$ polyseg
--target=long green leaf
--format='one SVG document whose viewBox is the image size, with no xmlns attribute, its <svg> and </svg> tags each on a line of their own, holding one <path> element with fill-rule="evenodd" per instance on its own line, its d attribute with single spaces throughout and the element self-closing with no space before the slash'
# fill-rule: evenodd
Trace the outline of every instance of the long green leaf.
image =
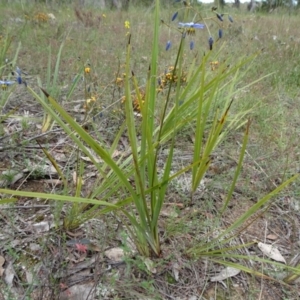
<svg viewBox="0 0 300 300">
<path fill-rule="evenodd" d="M 243 142 L 237 167 L 227 196 L 222 209 L 221 212 L 221 214 L 225 211 L 228 205 L 233 193 L 235 186 L 241 170 L 245 152 L 246 152 L 246 147 L 248 142 L 250 123 L 250 118 L 246 127 L 246 128 Z"/>
<path fill-rule="evenodd" d="M 100 166 L 99 165 L 81 141 L 76 137 L 79 136 L 92 149 L 97 153 L 117 175 L 130 193 L 134 198 L 137 197 L 132 187 L 128 181 L 126 175 L 116 164 L 112 158 L 106 150 L 92 137 L 61 107 L 44 89 L 43 91 L 52 107 L 58 111 L 61 117 L 56 114 L 48 104 L 35 93 L 32 89 L 28 87 L 29 90 L 43 106 L 53 117 L 57 122 L 69 135 L 77 145 L 92 161 L 96 167 L 100 170 Z M 63 117 L 72 130 L 62 121 L 61 116 Z"/>
<path fill-rule="evenodd" d="M 13 195 L 25 197 L 35 198 L 39 198 L 51 200 L 63 201 L 67 201 L 75 203 L 84 203 L 100 205 L 107 206 L 114 208 L 117 208 L 117 206 L 113 204 L 103 201 L 94 199 L 90 199 L 81 197 L 77 197 L 62 195 L 51 194 L 34 192 L 20 191 L 11 190 L 7 189 L 0 189 L 0 193 Z"/>
<path fill-rule="evenodd" d="M 208 252 L 209 249 L 213 249 L 217 244 L 224 243 L 229 241 L 223 237 L 230 235 L 238 228 L 242 226 L 247 220 L 255 215 L 262 206 L 266 204 L 271 198 L 275 196 L 286 187 L 293 182 L 300 176 L 297 173 L 288 180 L 284 182 L 273 191 L 261 199 L 255 204 L 251 207 L 230 226 L 219 235 L 208 243 L 207 244 L 193 247 L 187 251 L 187 253 L 197 255 L 201 255 L 201 253 Z"/>
</svg>

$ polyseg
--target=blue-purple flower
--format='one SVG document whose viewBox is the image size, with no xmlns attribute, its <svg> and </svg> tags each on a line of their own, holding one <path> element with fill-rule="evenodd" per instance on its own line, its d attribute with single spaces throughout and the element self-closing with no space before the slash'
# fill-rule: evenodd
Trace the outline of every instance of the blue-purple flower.
<svg viewBox="0 0 300 300">
<path fill-rule="evenodd" d="M 218 14 L 216 14 L 218 19 L 223 22 L 223 16 L 217 13 Z"/>
<path fill-rule="evenodd" d="M 170 49 L 172 44 L 171 41 L 167 41 L 165 49 L 167 51 Z"/>
<path fill-rule="evenodd" d="M 221 39 L 223 36 L 223 32 L 221 28 L 220 28 L 218 32 L 219 39 Z"/>
<path fill-rule="evenodd" d="M 214 41 L 212 37 L 210 36 L 208 40 L 209 45 L 209 49 L 212 50 Z"/>
<path fill-rule="evenodd" d="M 22 78 L 22 74 L 28 75 L 25 72 L 21 71 L 22 70 L 18 67 L 16 67 L 16 72 L 12 72 L 13 75 L 16 75 L 16 82 L 19 84 L 25 84 L 23 85 L 27 86 L 26 80 L 25 82 Z"/>
<path fill-rule="evenodd" d="M 231 23 L 233 23 L 233 18 L 229 15 L 228 14 L 228 18 Z"/>
<path fill-rule="evenodd" d="M 179 22 L 178 24 L 180 28 L 188 28 L 203 29 L 205 28 L 205 25 L 200 23 L 195 23 L 191 22 L 189 23 L 185 23 Z"/>
<path fill-rule="evenodd" d="M 22 84 L 23 83 L 21 75 L 22 75 L 22 73 L 19 67 L 16 68 L 16 75 L 17 73 L 16 81 L 19 83 L 17 84 Z"/>
<path fill-rule="evenodd" d="M 190 41 L 190 50 L 193 50 L 194 48 L 194 41 Z"/>
<path fill-rule="evenodd" d="M 26 82 L 22 79 L 22 73 L 23 73 L 19 67 L 16 67 L 16 71 L 11 73 L 13 74 L 11 75 L 15 75 L 16 77 L 15 81 L 1 80 L 0 81 L 0 86 L 1 84 L 2 88 L 4 88 L 8 86 L 10 86 L 16 83 L 21 84 L 25 84 L 23 85 L 27 86 Z M 25 72 L 24 74 L 26 74 Z"/>
<path fill-rule="evenodd" d="M 178 14 L 178 10 L 177 13 L 176 11 L 172 17 L 171 21 L 173 21 L 177 18 Z"/>
<path fill-rule="evenodd" d="M 0 85 L 10 86 L 11 85 L 15 84 L 15 82 L 13 81 L 7 81 L 3 80 L 5 81 L 1 80 L 0 81 Z"/>
</svg>

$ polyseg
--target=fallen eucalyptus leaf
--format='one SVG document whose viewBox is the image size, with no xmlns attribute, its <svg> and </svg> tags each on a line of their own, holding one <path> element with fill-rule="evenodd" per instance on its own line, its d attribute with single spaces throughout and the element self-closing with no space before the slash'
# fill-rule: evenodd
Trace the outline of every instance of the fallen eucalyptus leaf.
<svg viewBox="0 0 300 300">
<path fill-rule="evenodd" d="M 50 230 L 50 226 L 49 222 L 45 221 L 44 221 L 34 224 L 33 225 L 34 230 L 38 233 L 46 232 Z"/>
<path fill-rule="evenodd" d="M 276 261 L 285 263 L 286 264 L 285 258 L 284 258 L 276 247 L 272 245 L 259 242 L 258 245 L 259 249 L 267 256 L 272 259 Z"/>
<path fill-rule="evenodd" d="M 153 274 L 156 274 L 157 272 L 157 270 L 154 266 L 154 265 L 153 261 L 149 258 L 148 257 L 143 259 L 144 263 L 146 266 L 148 270 L 149 271 Z"/>
<path fill-rule="evenodd" d="M 91 295 L 94 288 L 94 284 L 92 283 L 87 283 L 83 284 L 78 284 L 74 285 L 71 287 L 66 289 L 60 293 L 60 295 L 59 299 L 63 300 L 76 299 L 91 299 L 90 295 Z"/>
<path fill-rule="evenodd" d="M 9 263 L 6 269 L 5 268 L 4 276 L 4 280 L 5 282 L 9 287 L 12 286 L 15 273 L 12 263 L 13 262 L 9 262 Z"/>
<path fill-rule="evenodd" d="M 165 208 L 161 210 L 161 216 L 167 217 L 176 218 L 178 217 L 178 213 L 173 209 L 175 208 L 168 206 L 170 207 Z"/>
<path fill-rule="evenodd" d="M 122 262 L 124 259 L 125 254 L 123 249 L 118 247 L 114 247 L 116 248 L 112 248 L 108 250 L 107 250 L 104 252 L 105 256 L 114 262 Z"/>
<path fill-rule="evenodd" d="M 270 234 L 266 236 L 267 239 L 272 240 L 277 240 L 278 238 L 278 236 L 274 234 Z"/>
<path fill-rule="evenodd" d="M 178 263 L 177 262 L 172 265 L 172 269 L 174 277 L 177 282 L 179 281 L 179 273 L 180 267 Z"/>
<path fill-rule="evenodd" d="M 26 279 L 28 284 L 32 284 L 33 282 L 33 273 L 26 270 L 25 269 Z"/>
<path fill-rule="evenodd" d="M 217 276 L 211 277 L 210 281 L 213 282 L 222 281 L 230 277 L 236 276 L 236 275 L 240 273 L 240 270 L 232 267 L 227 267 L 221 271 Z"/>
</svg>

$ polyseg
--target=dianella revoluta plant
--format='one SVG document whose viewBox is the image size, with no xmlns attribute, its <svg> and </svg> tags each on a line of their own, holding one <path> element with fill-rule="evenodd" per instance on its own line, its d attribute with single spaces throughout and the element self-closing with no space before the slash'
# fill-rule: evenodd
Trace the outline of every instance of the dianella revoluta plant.
<svg viewBox="0 0 300 300">
<path fill-rule="evenodd" d="M 234 103 L 234 97 L 247 70 L 246 66 L 251 65 L 258 53 L 234 62 L 228 58 L 219 62 L 218 57 L 222 57 L 222 49 L 221 40 L 224 34 L 222 23 L 215 37 L 210 31 L 207 23 L 210 19 L 215 20 L 218 24 L 224 22 L 224 16 L 212 11 L 212 17 L 203 18 L 201 13 L 183 1 L 181 21 L 177 21 L 180 14 L 175 11 L 170 21 L 160 19 L 160 1 L 156 0 L 153 22 L 153 33 L 151 59 L 146 77 L 146 85 L 144 91 L 140 88 L 138 76 L 131 67 L 132 45 L 135 35 L 129 31 L 127 35 L 126 64 L 124 83 L 125 101 L 124 99 L 125 121 L 109 147 L 93 138 L 85 129 L 68 114 L 46 89 L 42 89 L 45 99 L 27 85 L 28 91 L 40 102 L 44 109 L 68 135 L 80 152 L 89 158 L 96 168 L 99 175 L 88 195 L 81 198 L 82 177 L 84 166 L 78 154 L 78 178 L 75 196 L 57 195 L 42 193 L 33 193 L 0 189 L 1 193 L 19 195 L 80 203 L 92 204 L 87 209 L 87 213 L 103 214 L 111 212 L 124 220 L 124 225 L 140 254 L 144 256 L 161 256 L 161 243 L 158 228 L 158 223 L 163 205 L 166 199 L 169 183 L 185 172 L 191 172 L 192 176 L 190 184 L 191 196 L 195 193 L 209 166 L 212 153 L 226 137 L 229 132 L 245 126 L 245 133 L 240 158 L 234 179 L 223 206 L 223 211 L 227 207 L 237 178 L 240 172 L 247 142 L 250 123 L 247 119 L 248 111 L 243 111 L 230 115 L 230 109 Z M 175 150 L 180 141 L 180 132 L 189 127 L 194 133 L 195 137 L 192 152 L 192 161 L 181 169 L 176 169 Z M 161 52 L 173 53 L 173 42 L 177 40 L 178 46 L 168 68 L 162 74 L 159 68 Z M 117 158 L 113 155 L 124 133 L 129 137 L 130 153 Z M 246 215 L 242 216 L 230 229 L 235 230 L 275 194 L 271 194 L 266 197 Z M 207 247 L 203 245 L 189 250 L 188 255 L 200 255 L 215 247 L 215 243 L 211 242 Z M 160 32 L 165 29 L 169 30 L 171 36 L 164 45 L 159 44 Z M 168 153 L 162 168 L 157 168 L 162 150 Z M 207 42 L 203 47 L 197 40 L 199 35 L 204 35 Z M 277 192 L 294 179 L 294 177 L 275 191 Z M 140 118 L 136 118 L 136 110 L 139 110 Z M 229 22 L 233 21 L 230 16 Z"/>
</svg>

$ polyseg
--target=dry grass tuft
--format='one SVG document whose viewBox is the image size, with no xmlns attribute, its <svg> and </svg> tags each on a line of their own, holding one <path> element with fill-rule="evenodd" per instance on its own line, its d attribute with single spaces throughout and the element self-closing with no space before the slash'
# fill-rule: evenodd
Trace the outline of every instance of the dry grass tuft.
<svg viewBox="0 0 300 300">
<path fill-rule="evenodd" d="M 74 10 L 76 18 L 86 27 L 94 27 L 98 28 L 100 26 L 102 19 L 103 18 L 99 15 L 101 14 L 95 14 L 91 11 L 86 11 L 79 7 L 75 7 Z"/>
</svg>

